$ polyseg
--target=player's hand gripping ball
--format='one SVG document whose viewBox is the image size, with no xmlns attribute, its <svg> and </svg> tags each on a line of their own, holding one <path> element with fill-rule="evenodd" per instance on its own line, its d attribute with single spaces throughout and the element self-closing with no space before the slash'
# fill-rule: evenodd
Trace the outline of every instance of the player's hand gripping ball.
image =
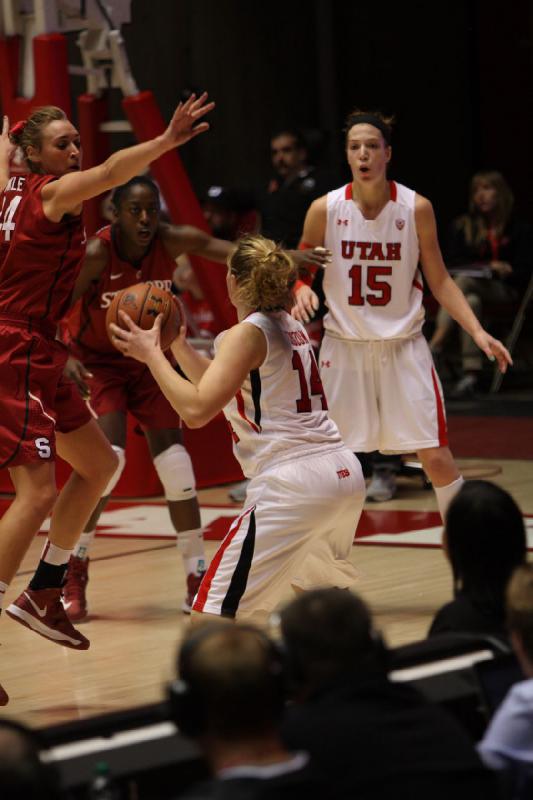
<svg viewBox="0 0 533 800">
<path fill-rule="evenodd" d="M 178 335 L 180 328 L 184 323 L 184 318 L 181 306 L 178 300 L 165 290 L 148 283 L 139 283 L 118 292 L 113 299 L 106 313 L 106 328 L 110 339 L 112 342 L 112 334 L 109 328 L 110 324 L 114 323 L 119 327 L 126 329 L 119 315 L 119 311 L 124 311 L 141 329 L 150 330 L 159 314 L 163 315 L 160 338 L 160 345 L 162 350 L 166 350 Z"/>
</svg>

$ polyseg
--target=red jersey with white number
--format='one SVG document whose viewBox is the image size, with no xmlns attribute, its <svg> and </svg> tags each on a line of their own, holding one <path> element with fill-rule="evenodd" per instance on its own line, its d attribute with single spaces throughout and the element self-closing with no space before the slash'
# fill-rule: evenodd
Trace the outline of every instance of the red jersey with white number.
<svg viewBox="0 0 533 800">
<path fill-rule="evenodd" d="M 352 197 L 352 183 L 327 194 L 327 219 L 325 246 L 331 250 L 333 255 L 332 263 L 325 268 L 323 285 L 328 307 L 324 322 L 325 331 L 333 336 L 361 341 L 406 338 L 411 337 L 421 331 L 424 318 L 422 303 L 423 287 L 419 264 L 419 246 L 415 220 L 415 191 L 390 181 L 391 198 L 375 220 L 366 219 Z"/>
<path fill-rule="evenodd" d="M 68 309 L 73 288 L 80 266 L 85 239 L 81 216 L 65 215 L 60 222 L 51 222 L 44 214 L 41 195 L 42 188 L 56 176 L 31 174 L 11 178 L 0 198 L 0 256 L 2 260 L 0 268 L 0 316 L 5 315 L 44 321 L 51 326 L 55 326 Z"/>
<path fill-rule="evenodd" d="M 117 292 L 140 282 L 148 282 L 168 291 L 171 289 L 172 276 L 177 264 L 168 253 L 163 242 L 157 233 L 154 237 L 146 254 L 139 262 L 133 263 L 120 256 L 120 232 L 117 226 L 106 226 L 95 234 L 106 245 L 109 255 L 108 262 L 98 283 L 82 297 L 80 313 L 74 317 L 70 328 L 75 343 L 83 349 L 109 354 L 116 357 L 118 352 L 108 338 L 105 322 L 107 310 Z"/>
<path fill-rule="evenodd" d="M 241 389 L 223 410 L 232 430 L 234 451 L 245 476 L 252 477 L 270 466 L 292 458 L 317 452 L 323 453 L 344 446 L 337 428 L 328 415 L 327 404 L 312 347 L 303 326 L 284 311 L 274 312 L 253 312 L 240 325 L 254 325 L 263 331 L 267 344 L 266 358 L 260 368 L 250 372 Z M 215 348 L 224 334 L 222 332 L 215 341 Z"/>
</svg>

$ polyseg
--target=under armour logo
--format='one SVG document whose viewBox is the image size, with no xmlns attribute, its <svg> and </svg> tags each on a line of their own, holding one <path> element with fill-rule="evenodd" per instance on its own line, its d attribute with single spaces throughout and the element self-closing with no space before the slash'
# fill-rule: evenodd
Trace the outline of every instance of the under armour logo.
<svg viewBox="0 0 533 800">
<path fill-rule="evenodd" d="M 331 366 L 331 362 L 328 360 L 324 361 L 323 359 L 321 362 L 321 366 L 324 367 L 328 368 Z"/>
<path fill-rule="evenodd" d="M 397 228 L 400 230 L 401 230 L 404 228 L 405 224 L 405 220 L 401 219 L 396 219 L 395 223 Z"/>
<path fill-rule="evenodd" d="M 348 219 L 339 219 L 338 218 L 337 223 L 338 226 L 343 225 L 347 226 L 348 224 Z"/>
</svg>

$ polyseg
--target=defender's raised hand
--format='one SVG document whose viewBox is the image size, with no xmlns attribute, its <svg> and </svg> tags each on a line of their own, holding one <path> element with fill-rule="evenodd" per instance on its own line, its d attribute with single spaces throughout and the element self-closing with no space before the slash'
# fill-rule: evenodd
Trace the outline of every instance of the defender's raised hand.
<svg viewBox="0 0 533 800">
<path fill-rule="evenodd" d="M 189 141 L 193 138 L 209 129 L 209 122 L 197 122 L 214 108 L 215 102 L 206 102 L 208 95 L 206 91 L 197 98 L 194 93 L 184 102 L 180 102 L 176 109 L 170 122 L 163 136 L 170 143 L 175 146 L 179 146 Z"/>
</svg>

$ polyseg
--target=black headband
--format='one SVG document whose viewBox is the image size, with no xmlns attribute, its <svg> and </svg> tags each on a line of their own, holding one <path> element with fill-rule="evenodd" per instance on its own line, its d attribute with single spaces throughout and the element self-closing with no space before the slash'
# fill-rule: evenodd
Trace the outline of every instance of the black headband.
<svg viewBox="0 0 533 800">
<path fill-rule="evenodd" d="M 390 127 L 378 117 L 370 113 L 363 113 L 355 115 L 353 118 L 350 118 L 350 130 L 354 125 L 363 124 L 369 124 L 380 130 L 387 145 L 390 145 L 391 133 Z"/>
</svg>

